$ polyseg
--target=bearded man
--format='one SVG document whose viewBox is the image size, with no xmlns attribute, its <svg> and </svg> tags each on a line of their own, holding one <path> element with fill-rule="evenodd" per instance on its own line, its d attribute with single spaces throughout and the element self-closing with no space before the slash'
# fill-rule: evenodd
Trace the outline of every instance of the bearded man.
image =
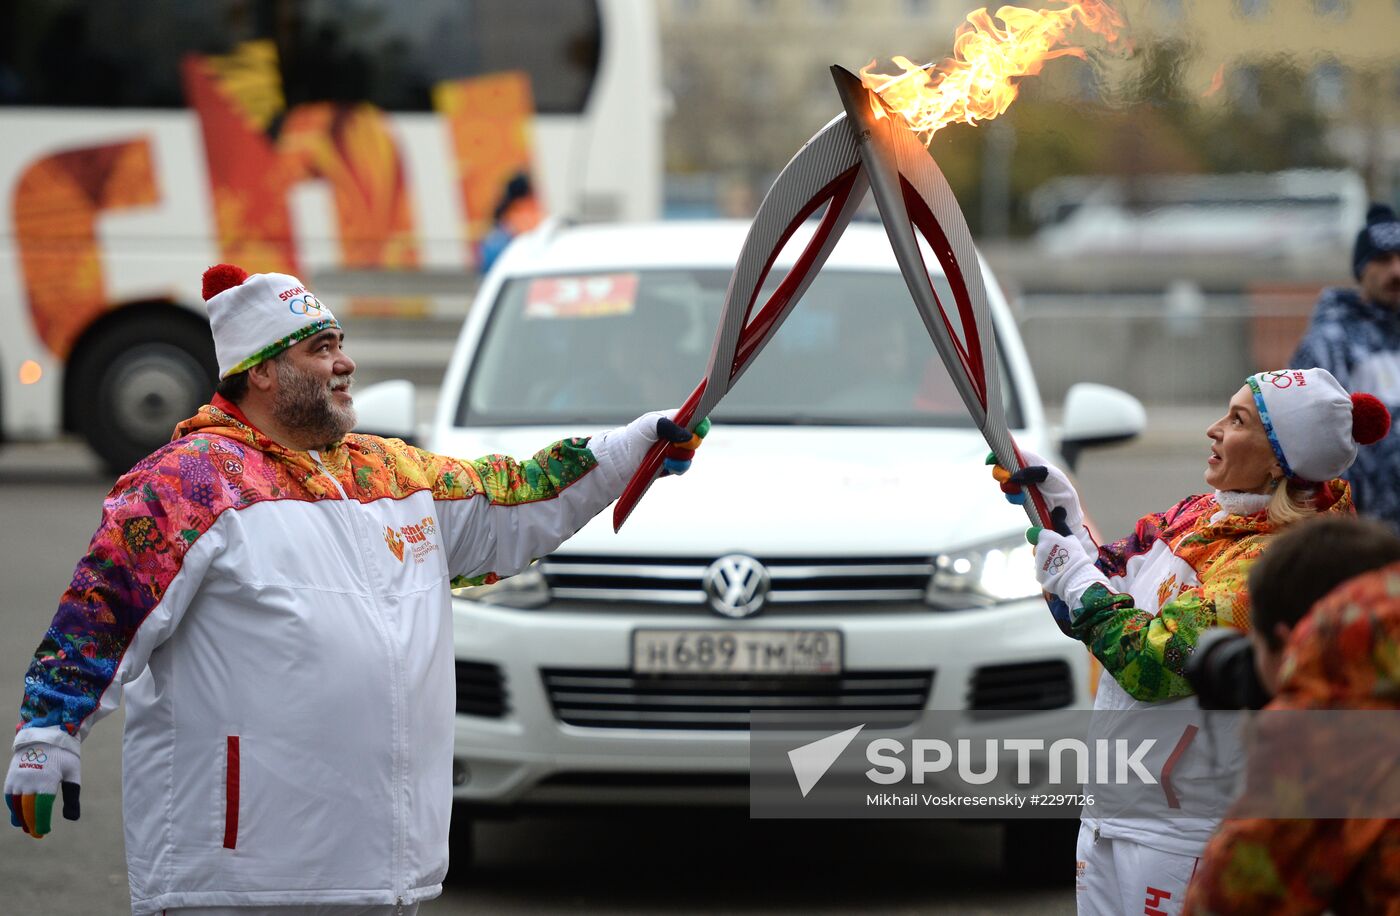
<svg viewBox="0 0 1400 916">
<path fill-rule="evenodd" d="M 124 830 L 134 913 L 415 912 L 420 901 L 439 895 L 447 866 L 455 692 L 450 587 L 509 576 L 552 551 L 616 498 L 658 436 L 679 444 L 666 467 L 682 472 L 699 440 L 658 412 L 592 438 L 563 439 L 521 463 L 501 455 L 466 461 L 426 452 L 398 440 L 353 434 L 352 361 L 336 318 L 298 279 L 220 265 L 205 272 L 204 286 L 221 378 L 214 400 L 176 428 L 174 438 L 119 479 L 105 500 L 103 519 L 30 665 L 5 793 L 13 824 L 36 838 L 48 833 L 61 784 L 65 816 L 77 820 L 81 742 L 96 721 L 127 699 L 123 765 Z"/>
</svg>

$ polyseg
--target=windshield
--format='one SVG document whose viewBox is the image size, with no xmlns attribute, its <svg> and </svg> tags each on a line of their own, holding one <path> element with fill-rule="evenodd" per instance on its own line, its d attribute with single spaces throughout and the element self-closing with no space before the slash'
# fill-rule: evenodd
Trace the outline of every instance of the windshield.
<svg viewBox="0 0 1400 916">
<path fill-rule="evenodd" d="M 729 276 L 729 271 L 674 269 L 516 278 L 503 286 L 458 409 L 457 425 L 620 424 L 650 410 L 680 406 L 705 372 Z M 722 423 L 971 427 L 972 423 L 897 272 L 822 271 L 773 339 L 712 414 L 713 421 Z M 1010 426 L 1021 425 L 1015 392 L 1003 370 L 1002 383 Z M 761 303 L 781 279 L 779 274 L 760 295 Z"/>
</svg>

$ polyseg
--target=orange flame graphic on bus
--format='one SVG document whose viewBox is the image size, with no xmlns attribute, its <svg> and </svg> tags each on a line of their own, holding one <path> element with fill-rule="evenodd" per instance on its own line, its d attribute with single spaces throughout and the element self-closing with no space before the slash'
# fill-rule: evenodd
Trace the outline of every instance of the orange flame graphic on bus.
<svg viewBox="0 0 1400 916">
<path fill-rule="evenodd" d="M 1104 0 L 1078 0 L 1059 9 L 1035 10 L 1003 5 L 992 16 L 985 7 L 972 11 L 956 32 L 952 57 L 927 70 L 900 55 L 892 58 L 903 74 L 874 73 L 874 60 L 859 72 L 866 87 L 879 93 L 885 103 L 901 114 L 926 143 L 937 130 L 953 122 L 969 123 L 992 119 L 1003 113 L 1018 94 L 1018 78 L 1038 74 L 1046 61 L 1066 56 L 1085 58 L 1084 48 L 1064 44 L 1068 33 L 1078 24 L 1114 43 L 1124 23 L 1120 15 Z M 876 106 L 876 117 L 885 116 Z"/>
</svg>

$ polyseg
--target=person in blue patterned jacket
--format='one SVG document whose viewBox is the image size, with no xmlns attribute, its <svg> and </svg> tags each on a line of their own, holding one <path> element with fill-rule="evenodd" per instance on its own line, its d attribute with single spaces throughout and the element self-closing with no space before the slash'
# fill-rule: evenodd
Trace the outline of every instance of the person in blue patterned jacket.
<svg viewBox="0 0 1400 916">
<path fill-rule="evenodd" d="M 1310 324 L 1289 364 L 1301 368 L 1320 367 L 1329 371 L 1345 389 L 1370 391 L 1394 413 L 1400 405 L 1400 220 L 1389 206 L 1375 203 L 1369 210 L 1366 226 L 1358 233 L 1353 256 L 1353 269 L 1359 288 L 1334 287 L 1323 291 Z M 1345 477 L 1350 483 L 1357 510 L 1400 528 L 1400 436 L 1393 432 L 1381 442 L 1361 452 Z"/>
</svg>

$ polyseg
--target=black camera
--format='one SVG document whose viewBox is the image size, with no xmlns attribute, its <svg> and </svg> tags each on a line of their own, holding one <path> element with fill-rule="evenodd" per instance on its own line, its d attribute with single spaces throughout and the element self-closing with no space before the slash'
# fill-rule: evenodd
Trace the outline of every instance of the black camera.
<svg viewBox="0 0 1400 916">
<path fill-rule="evenodd" d="M 1260 679 L 1255 666 L 1253 645 L 1245 634 L 1233 628 L 1215 627 L 1202 633 L 1186 665 L 1185 676 L 1195 691 L 1201 708 L 1215 710 L 1260 709 L 1269 702 L 1271 696 Z"/>
</svg>

